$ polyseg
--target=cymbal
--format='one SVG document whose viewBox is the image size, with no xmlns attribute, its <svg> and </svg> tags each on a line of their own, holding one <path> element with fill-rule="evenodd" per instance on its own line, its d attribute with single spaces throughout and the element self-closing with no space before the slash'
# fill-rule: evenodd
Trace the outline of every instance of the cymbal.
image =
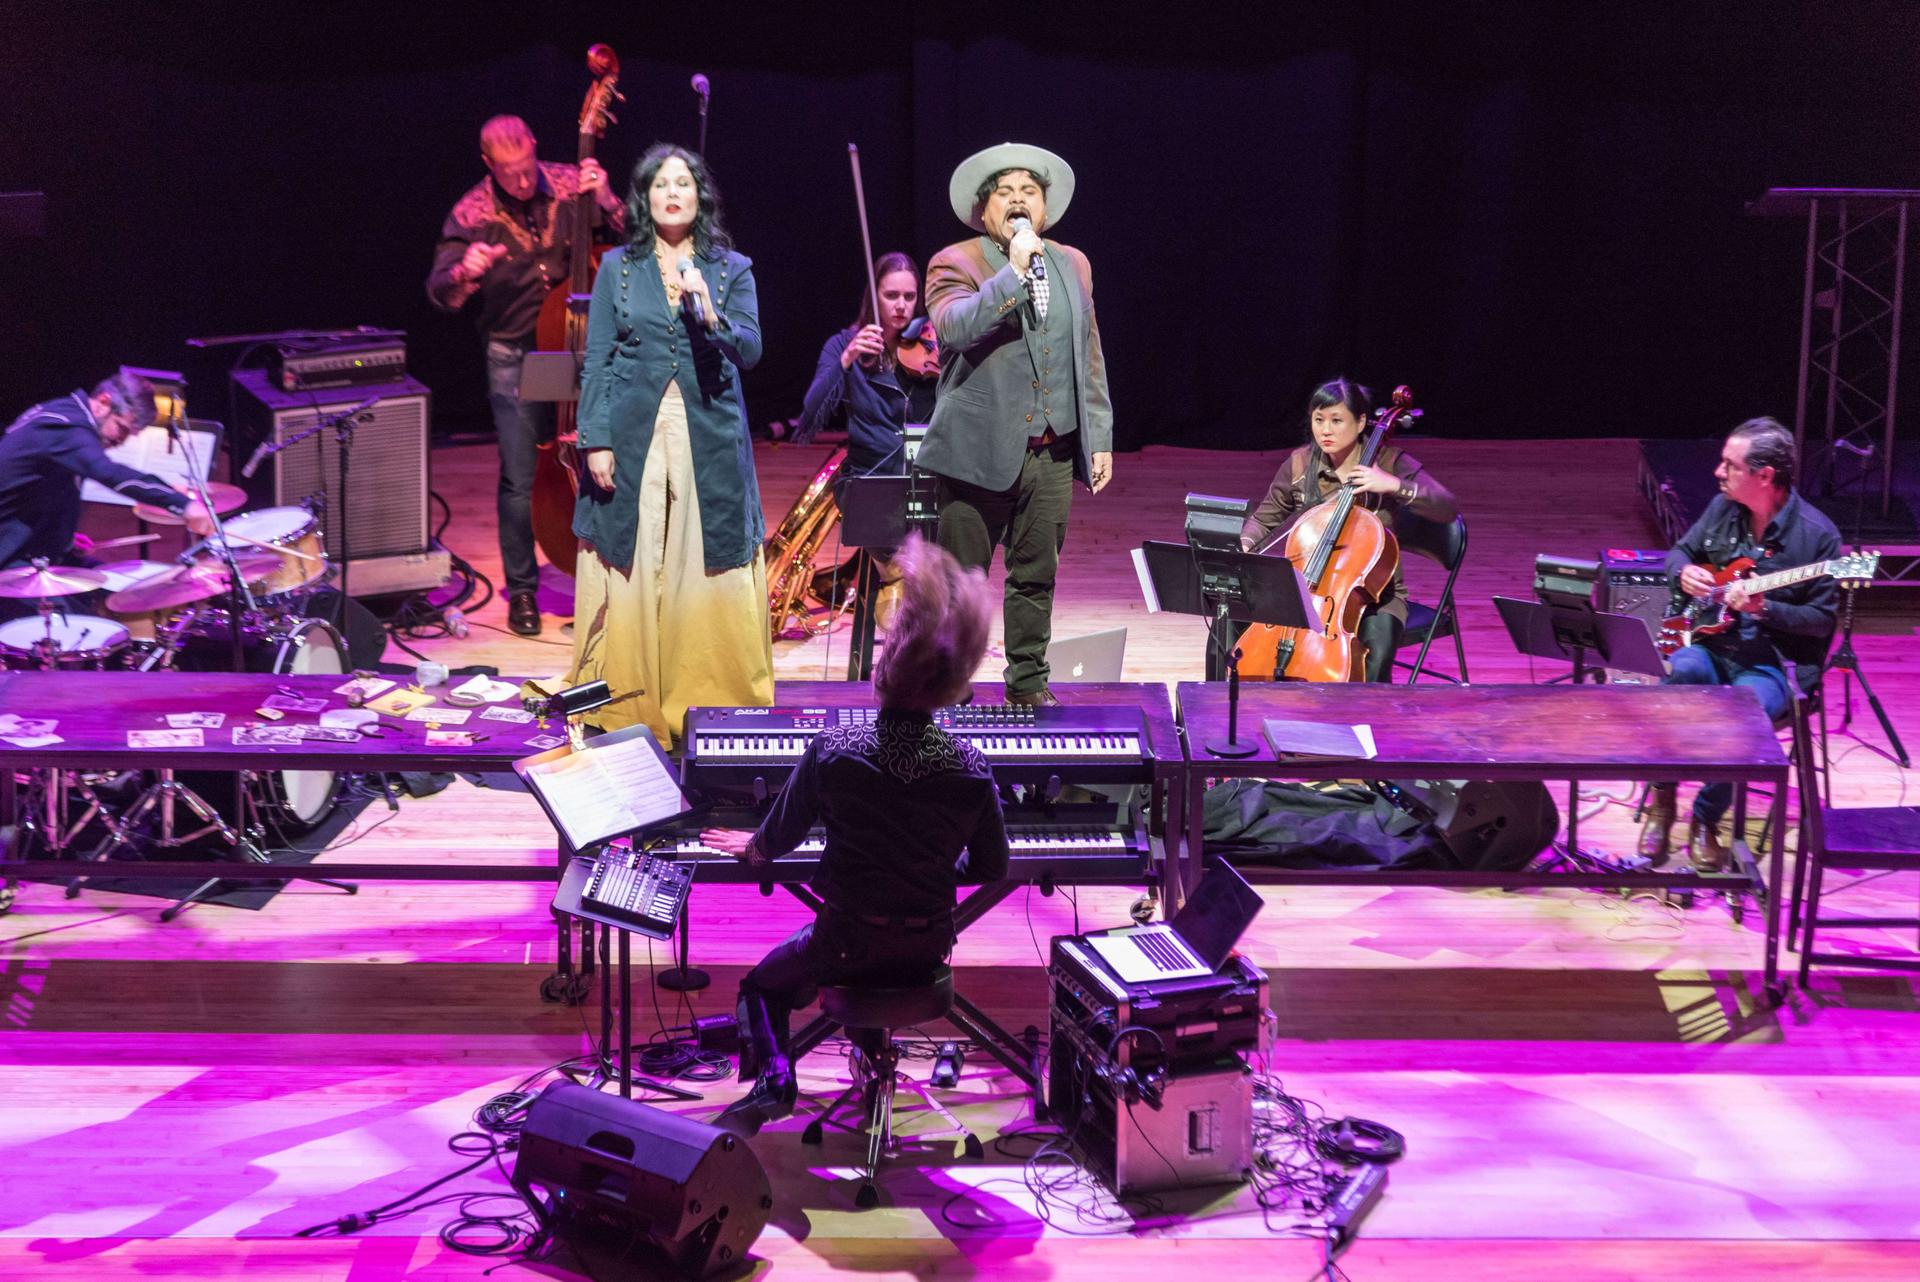
<svg viewBox="0 0 1920 1282">
<path fill-rule="evenodd" d="M 243 580 L 250 585 L 258 583 L 279 572 L 282 567 L 282 559 L 270 551 L 254 550 L 235 550 L 234 562 Z M 213 561 L 208 563 L 224 569 L 224 562 Z"/>
<path fill-rule="evenodd" d="M 227 571 L 219 565 L 197 564 L 177 567 L 135 586 L 113 594 L 107 600 L 107 609 L 112 614 L 134 615 L 170 609 L 210 599 L 228 591 Z"/>
<path fill-rule="evenodd" d="M 223 516 L 244 507 L 247 502 L 247 493 L 240 486 L 208 480 L 205 486 L 216 513 Z M 152 505 L 136 503 L 134 507 L 134 515 L 149 524 L 177 526 L 185 524 L 183 516 Z"/>
<path fill-rule="evenodd" d="M 75 567 L 51 566 L 39 568 L 29 565 L 0 571 L 0 597 L 15 598 L 43 598 L 69 595 L 96 590 L 104 585 L 105 577 L 95 570 Z"/>
</svg>

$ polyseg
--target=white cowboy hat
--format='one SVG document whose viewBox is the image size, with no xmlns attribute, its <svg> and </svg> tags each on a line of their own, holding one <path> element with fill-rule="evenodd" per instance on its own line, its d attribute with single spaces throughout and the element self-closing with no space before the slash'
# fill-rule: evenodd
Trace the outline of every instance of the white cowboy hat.
<svg viewBox="0 0 1920 1282">
<path fill-rule="evenodd" d="M 985 230 L 981 217 L 981 207 L 976 198 L 979 187 L 996 174 L 1009 169 L 1024 169 L 1035 175 L 1046 188 L 1046 227 L 1036 230 L 1051 230 L 1065 214 L 1074 192 L 1075 180 L 1073 170 L 1062 157 L 1043 148 L 1026 144 L 1007 142 L 983 150 L 965 159 L 956 167 L 949 184 L 950 204 L 958 219 L 977 230 Z"/>
</svg>

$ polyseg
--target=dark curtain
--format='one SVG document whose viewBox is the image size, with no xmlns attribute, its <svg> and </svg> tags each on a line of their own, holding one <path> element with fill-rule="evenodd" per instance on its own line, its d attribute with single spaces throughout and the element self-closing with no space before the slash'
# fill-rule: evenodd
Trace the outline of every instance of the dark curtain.
<svg viewBox="0 0 1920 1282">
<path fill-rule="evenodd" d="M 1069 4 L 932 13 L 929 6 L 498 7 L 469 5 L 154 6 L 16 3 L 0 15 L 7 123 L 0 130 L 0 190 L 48 192 L 50 235 L 0 241 L 0 419 L 124 363 L 190 368 L 196 414 L 224 407 L 223 357 L 189 354 L 187 336 L 373 323 L 403 328 L 443 428 L 485 428 L 478 345 L 468 319 L 434 314 L 420 289 L 440 219 L 479 174 L 476 128 L 496 110 L 527 116 L 548 159 L 571 159 L 587 44 L 605 39 L 621 52 L 626 103 L 600 154 L 618 174 L 655 138 L 694 139 L 693 70 L 713 79 L 710 151 L 739 247 L 756 260 L 769 346 L 746 391 L 756 425 L 795 414 L 821 341 L 851 318 L 865 284 L 845 144 L 861 144 L 876 249 L 905 248 L 921 261 L 965 233 L 945 207 L 946 176 L 965 153 L 1011 137 L 1049 145 L 1076 166 L 1080 190 L 1058 236 L 1091 255 L 1122 449 L 1150 442 L 1265 449 L 1297 440 L 1307 389 L 1334 373 L 1417 388 L 1432 430 L 1476 436 L 1710 435 L 1755 412 L 1791 414 L 1803 245 L 1800 226 L 1744 217 L 1743 203 L 1771 185 L 1915 186 L 1920 87 L 1907 62 L 1920 41 L 1920 7 L 1894 1 L 1717 5 L 1355 2 L 1165 10 L 1143 25 L 1124 7 Z"/>
</svg>

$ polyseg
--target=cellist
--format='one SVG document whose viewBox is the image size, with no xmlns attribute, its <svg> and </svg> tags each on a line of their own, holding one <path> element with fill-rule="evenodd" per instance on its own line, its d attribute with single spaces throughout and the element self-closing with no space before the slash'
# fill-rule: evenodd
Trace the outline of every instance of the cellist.
<svg viewBox="0 0 1920 1282">
<path fill-rule="evenodd" d="M 1412 457 L 1392 444 L 1382 449 L 1374 466 L 1360 461 L 1360 444 L 1374 406 L 1370 390 L 1348 379 L 1337 378 L 1315 389 L 1308 403 L 1309 440 L 1285 457 L 1268 491 L 1243 524 L 1240 540 L 1243 550 L 1265 550 L 1276 530 L 1281 531 L 1305 512 L 1350 487 L 1361 505 L 1383 515 L 1403 507 L 1434 522 L 1451 521 L 1458 510 L 1453 495 Z M 1357 638 L 1367 651 L 1366 676 L 1369 681 L 1388 681 L 1394 654 L 1406 622 L 1405 584 L 1397 568 L 1390 586 L 1363 616 Z"/>
<path fill-rule="evenodd" d="M 589 158 L 577 165 L 540 162 L 533 133 L 519 116 L 501 115 L 487 120 L 480 133 L 481 157 L 490 175 L 463 195 L 446 218 L 425 292 L 436 308 L 453 313 L 477 298 L 476 319 L 485 340 L 489 402 L 498 438 L 500 473 L 497 499 L 499 539 L 511 630 L 523 636 L 538 635 L 542 626 L 536 600 L 539 576 L 532 517 L 532 498 L 540 444 L 555 434 L 552 406 L 519 400 L 521 364 L 534 343 L 536 323 L 549 289 L 567 280 L 576 195 L 590 191 L 610 233 L 624 232 L 626 211 L 597 162 Z"/>
</svg>

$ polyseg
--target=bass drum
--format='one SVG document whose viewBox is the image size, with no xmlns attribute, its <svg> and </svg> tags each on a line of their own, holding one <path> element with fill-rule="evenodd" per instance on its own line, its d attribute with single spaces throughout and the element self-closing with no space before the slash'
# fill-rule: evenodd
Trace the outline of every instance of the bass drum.
<svg viewBox="0 0 1920 1282">
<path fill-rule="evenodd" d="M 278 675 L 341 674 L 346 670 L 344 647 L 336 630 L 323 619 L 288 618 L 251 623 L 242 631 L 245 671 Z M 312 771 L 262 771 L 264 817 L 284 831 L 306 831 L 321 822 L 334 808 L 339 776 L 334 772 Z M 195 625 L 182 642 L 171 666 L 179 671 L 230 672 L 233 644 L 223 618 L 216 626 Z M 201 790 L 216 806 L 223 806 L 231 788 Z"/>
</svg>

